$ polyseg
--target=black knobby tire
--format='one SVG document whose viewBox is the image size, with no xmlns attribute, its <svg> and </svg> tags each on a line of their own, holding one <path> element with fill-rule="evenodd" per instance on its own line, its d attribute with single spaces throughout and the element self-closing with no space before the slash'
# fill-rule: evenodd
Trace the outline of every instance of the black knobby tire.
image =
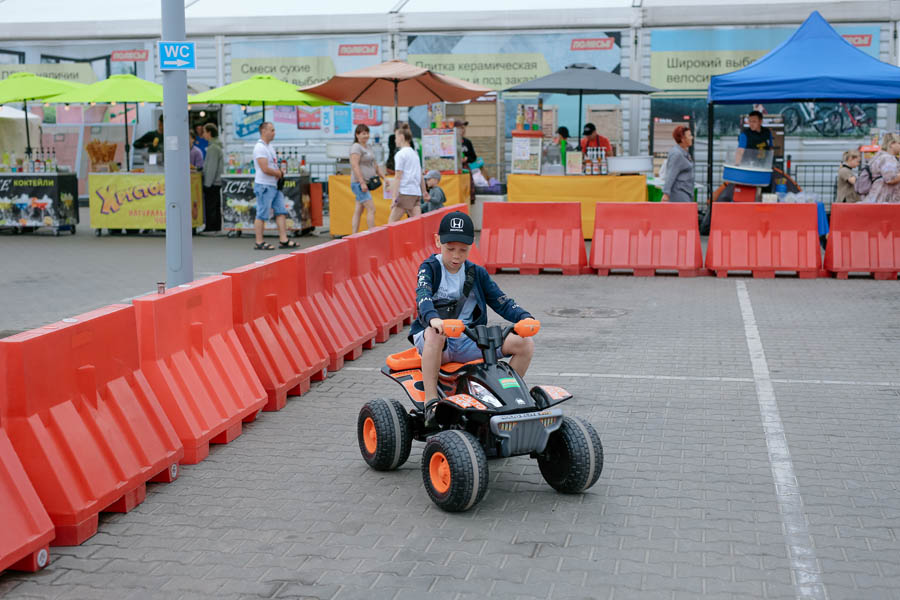
<svg viewBox="0 0 900 600">
<path fill-rule="evenodd" d="M 822 121 L 822 126 L 819 131 L 825 136 L 830 137 L 835 137 L 839 135 L 843 132 L 845 127 L 844 122 L 844 115 L 839 109 L 832 109 L 823 116 Z"/>
<path fill-rule="evenodd" d="M 538 459 L 539 468 L 546 482 L 559 492 L 566 493 L 581 493 L 595 484 L 601 473 L 603 465 L 603 451 L 599 436 L 591 424 L 580 419 L 565 416 L 563 422 L 558 430 L 551 435 L 544 453 Z"/>
<path fill-rule="evenodd" d="M 449 512 L 460 512 L 473 508 L 483 497 L 488 487 L 488 472 L 487 461 L 482 447 L 475 437 L 466 432 L 458 430 L 448 430 L 429 437 L 421 459 L 423 482 L 430 499 L 440 508 Z M 434 472 L 444 470 L 448 478 L 442 481 Z"/>
<path fill-rule="evenodd" d="M 396 400 L 376 399 L 365 404 L 360 411 L 358 419 L 358 440 L 361 453 L 367 464 L 375 470 L 384 471 L 397 469 L 406 462 L 410 454 L 412 439 L 408 415 L 405 411 L 402 404 Z"/>
</svg>

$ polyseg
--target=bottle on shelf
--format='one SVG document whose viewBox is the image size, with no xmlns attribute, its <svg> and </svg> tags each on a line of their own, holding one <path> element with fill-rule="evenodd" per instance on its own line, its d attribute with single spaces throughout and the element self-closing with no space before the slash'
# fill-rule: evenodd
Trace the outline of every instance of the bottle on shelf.
<svg viewBox="0 0 900 600">
<path fill-rule="evenodd" d="M 301 155 L 300 170 L 300 174 L 304 174 L 302 175 L 308 174 L 309 170 L 306 162 L 305 155 Z"/>
<path fill-rule="evenodd" d="M 34 161 L 34 165 L 33 172 L 43 172 L 44 168 L 42 157 L 43 151 L 42 153 L 42 148 L 38 148 L 37 152 L 35 154 Z"/>
<path fill-rule="evenodd" d="M 52 149 L 52 156 L 51 158 L 54 172 L 58 172 L 58 164 L 54 146 Z"/>
<path fill-rule="evenodd" d="M 608 166 L 605 148 L 600 148 L 600 175 L 608 175 Z"/>
</svg>

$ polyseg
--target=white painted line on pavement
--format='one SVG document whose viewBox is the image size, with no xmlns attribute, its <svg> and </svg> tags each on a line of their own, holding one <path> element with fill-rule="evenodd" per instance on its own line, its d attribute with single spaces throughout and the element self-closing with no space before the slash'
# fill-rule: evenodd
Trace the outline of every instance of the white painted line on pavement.
<svg viewBox="0 0 900 600">
<path fill-rule="evenodd" d="M 783 532 L 788 551 L 796 597 L 800 599 L 827 599 L 827 594 L 821 576 L 821 570 L 808 529 L 801 496 L 777 403 L 765 355 L 746 284 L 742 281 L 735 281 L 744 327 L 767 446 L 770 465 L 775 485 L 776 498 L 782 518 Z"/>
<path fill-rule="evenodd" d="M 754 383 L 756 379 L 743 377 L 685 376 L 626 374 L 570 372 L 536 372 L 529 372 L 529 378 L 541 377 L 599 378 L 604 379 L 640 380 L 659 381 L 703 382 Z M 900 382 L 882 381 L 861 381 L 805 379 L 775 379 L 769 378 L 770 382 L 780 384 L 815 385 L 857 386 L 878 387 L 900 387 Z M 343 370 L 369 372 L 380 371 L 380 367 L 370 367 L 344 366 Z"/>
</svg>

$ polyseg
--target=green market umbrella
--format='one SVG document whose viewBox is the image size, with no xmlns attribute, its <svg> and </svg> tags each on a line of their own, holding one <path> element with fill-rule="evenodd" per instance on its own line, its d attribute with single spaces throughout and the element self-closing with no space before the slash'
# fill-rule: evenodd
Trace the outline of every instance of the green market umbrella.
<svg viewBox="0 0 900 600">
<path fill-rule="evenodd" d="M 130 148 L 128 136 L 128 121 L 127 116 L 128 104 L 142 102 L 163 103 L 163 86 L 140 78 L 130 74 L 118 74 L 84 87 L 66 92 L 48 99 L 49 102 L 60 104 L 98 103 L 125 103 L 123 121 L 125 129 L 125 137 L 126 171 L 130 166 Z"/>
<path fill-rule="evenodd" d="M 234 104 L 256 106 L 262 106 L 265 121 L 265 105 L 295 106 L 299 105 L 314 106 L 343 105 L 343 103 L 312 93 L 299 91 L 295 85 L 288 83 L 269 75 L 255 75 L 245 80 L 239 81 L 206 91 L 188 98 L 188 104 Z"/>
<path fill-rule="evenodd" d="M 83 86 L 83 84 L 71 82 L 67 82 L 40 76 L 27 72 L 20 72 L 12 74 L 0 82 L 0 104 L 12 102 L 24 102 L 24 111 L 27 115 L 27 101 L 32 100 L 42 100 Z M 29 131 L 26 118 L 26 154 L 29 158 L 32 154 Z"/>
</svg>

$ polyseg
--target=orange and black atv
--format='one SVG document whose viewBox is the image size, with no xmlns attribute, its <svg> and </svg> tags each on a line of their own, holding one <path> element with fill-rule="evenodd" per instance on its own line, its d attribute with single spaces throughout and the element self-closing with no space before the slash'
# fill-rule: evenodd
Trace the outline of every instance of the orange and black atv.
<svg viewBox="0 0 900 600">
<path fill-rule="evenodd" d="M 425 398 L 420 356 L 415 348 L 389 356 L 381 372 L 403 386 L 414 406 L 408 413 L 397 400 L 376 399 L 363 406 L 358 416 L 358 441 L 363 458 L 374 469 L 384 471 L 397 469 L 408 459 L 413 439 L 426 442 L 421 464 L 424 485 L 431 499 L 442 509 L 453 512 L 468 510 L 481 500 L 487 489 L 488 477 L 487 459 L 526 455 L 536 459 L 544 479 L 560 493 L 580 493 L 591 487 L 599 478 L 603 464 L 603 452 L 599 436 L 591 424 L 578 418 L 566 417 L 557 405 L 573 397 L 565 389 L 553 386 L 534 386 L 528 393 L 525 382 L 506 362 L 497 360 L 496 351 L 512 331 L 525 338 L 537 333 L 541 324 L 532 318 L 507 327 L 479 325 L 469 329 L 459 320 L 444 320 L 444 331 L 450 338 L 465 334 L 482 350 L 483 358 L 469 363 L 449 363 L 442 365 L 439 376 L 439 401 L 427 426 L 425 416 Z"/>
</svg>

